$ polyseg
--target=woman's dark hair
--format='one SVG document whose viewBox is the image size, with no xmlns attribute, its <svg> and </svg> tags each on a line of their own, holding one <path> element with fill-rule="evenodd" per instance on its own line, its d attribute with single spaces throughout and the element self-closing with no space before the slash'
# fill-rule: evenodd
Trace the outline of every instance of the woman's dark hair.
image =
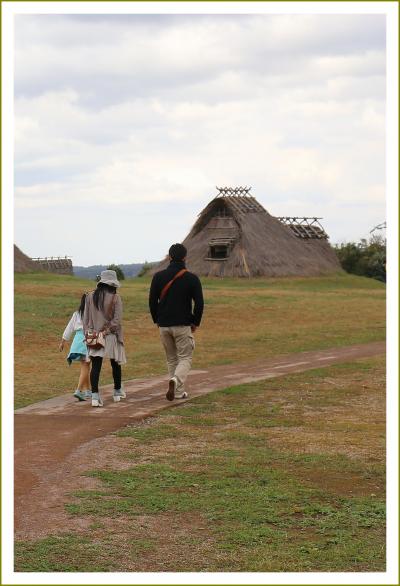
<svg viewBox="0 0 400 586">
<path fill-rule="evenodd" d="M 104 283 L 99 282 L 95 291 L 93 295 L 93 300 L 95 307 L 99 310 L 104 311 L 104 297 L 106 292 L 116 293 L 116 287 L 111 286 Z"/>
<path fill-rule="evenodd" d="M 85 306 L 87 293 L 84 293 L 81 298 L 80 305 L 78 311 L 80 315 L 81 319 L 83 317 Z"/>
</svg>

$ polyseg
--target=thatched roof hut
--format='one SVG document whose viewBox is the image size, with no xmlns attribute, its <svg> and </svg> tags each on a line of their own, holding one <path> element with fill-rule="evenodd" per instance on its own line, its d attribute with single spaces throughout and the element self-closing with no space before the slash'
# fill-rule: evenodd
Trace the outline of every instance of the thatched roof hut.
<svg viewBox="0 0 400 586">
<path fill-rule="evenodd" d="M 59 274 L 73 274 L 73 269 L 72 260 L 67 257 L 56 257 L 36 258 L 34 259 L 30 258 L 25 254 L 14 244 L 14 272 L 42 272 L 44 271 Z"/>
<path fill-rule="evenodd" d="M 250 188 L 218 188 L 220 193 L 203 210 L 183 243 L 188 248 L 187 267 L 200 276 L 225 276 L 244 277 L 265 276 L 269 277 L 292 276 L 313 276 L 340 271 L 340 266 L 336 255 L 329 243 L 327 235 L 319 222 L 319 218 L 278 218 L 271 216 L 255 198 L 249 195 Z M 152 271 L 153 273 L 166 267 L 168 263 L 167 257 Z"/>
<path fill-rule="evenodd" d="M 31 272 L 41 270 L 36 264 L 33 260 L 32 260 L 26 255 L 14 244 L 14 272 L 22 273 L 27 272 Z"/>
</svg>

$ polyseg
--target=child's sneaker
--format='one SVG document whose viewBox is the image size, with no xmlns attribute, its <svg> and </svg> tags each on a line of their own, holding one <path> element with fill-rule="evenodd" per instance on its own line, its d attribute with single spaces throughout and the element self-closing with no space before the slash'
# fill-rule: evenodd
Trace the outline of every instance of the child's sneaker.
<svg viewBox="0 0 400 586">
<path fill-rule="evenodd" d="M 85 401 L 87 397 L 86 398 L 85 393 L 77 389 L 72 395 L 80 401 Z"/>
<path fill-rule="evenodd" d="M 121 398 L 122 399 L 125 399 L 126 397 L 126 393 L 122 387 L 120 388 L 122 389 L 115 390 L 114 388 L 113 397 L 114 402 L 119 402 Z"/>
<path fill-rule="evenodd" d="M 91 400 L 92 407 L 103 407 L 103 401 L 102 401 L 99 393 L 92 392 L 92 402 Z"/>
</svg>

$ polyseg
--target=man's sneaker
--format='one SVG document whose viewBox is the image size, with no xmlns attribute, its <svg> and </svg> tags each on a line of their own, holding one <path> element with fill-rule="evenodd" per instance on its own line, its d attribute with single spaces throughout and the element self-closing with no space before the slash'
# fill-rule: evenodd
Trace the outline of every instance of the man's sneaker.
<svg viewBox="0 0 400 586">
<path fill-rule="evenodd" d="M 92 395 L 92 391 L 90 390 L 85 390 L 87 391 L 83 391 L 83 392 L 85 399 L 91 399 Z"/>
<path fill-rule="evenodd" d="M 125 399 L 126 397 L 126 393 L 122 387 L 120 388 L 122 389 L 114 390 L 113 397 L 114 402 L 119 402 L 121 398 L 122 399 Z"/>
<path fill-rule="evenodd" d="M 85 401 L 87 397 L 86 398 L 85 393 L 79 390 L 76 390 L 72 395 L 80 401 Z"/>
<path fill-rule="evenodd" d="M 92 402 L 91 400 L 92 407 L 103 407 L 103 402 L 101 398 L 99 393 L 92 392 Z"/>
<path fill-rule="evenodd" d="M 188 397 L 188 393 L 185 391 L 183 391 L 183 392 L 179 394 L 175 394 L 175 399 L 184 399 Z"/>
<path fill-rule="evenodd" d="M 178 382 L 176 378 L 177 377 L 173 377 L 169 380 L 168 389 L 168 390 L 166 394 L 166 399 L 170 401 L 174 401 L 175 393 L 177 388 Z"/>
</svg>

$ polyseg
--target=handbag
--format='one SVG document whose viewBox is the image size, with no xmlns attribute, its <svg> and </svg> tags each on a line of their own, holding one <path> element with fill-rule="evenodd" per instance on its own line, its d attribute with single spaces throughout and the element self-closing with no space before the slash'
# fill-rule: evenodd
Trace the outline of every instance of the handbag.
<svg viewBox="0 0 400 586">
<path fill-rule="evenodd" d="M 105 347 L 105 336 L 103 331 L 98 332 L 94 330 L 90 329 L 85 332 L 85 340 L 87 347 L 95 350 L 100 349 Z"/>
</svg>

